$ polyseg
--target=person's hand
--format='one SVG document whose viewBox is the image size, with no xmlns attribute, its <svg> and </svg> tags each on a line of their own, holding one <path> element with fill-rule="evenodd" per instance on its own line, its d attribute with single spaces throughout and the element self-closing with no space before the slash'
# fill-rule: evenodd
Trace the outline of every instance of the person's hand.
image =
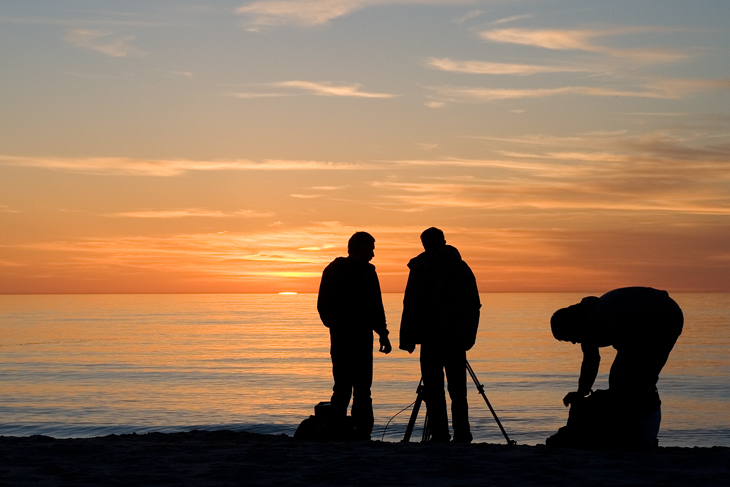
<svg viewBox="0 0 730 487">
<path fill-rule="evenodd" d="M 584 395 L 576 391 L 572 392 L 570 392 L 564 397 L 563 402 L 566 407 L 572 404 L 581 400 L 585 397 Z"/>
<path fill-rule="evenodd" d="M 387 336 L 385 337 L 380 337 L 379 341 L 380 345 L 379 352 L 381 352 L 385 354 L 387 354 L 391 352 L 392 348 L 391 344 Z"/>
<path fill-rule="evenodd" d="M 407 343 L 402 343 L 399 345 L 399 349 L 407 351 L 410 355 L 415 349 L 415 344 Z"/>
</svg>

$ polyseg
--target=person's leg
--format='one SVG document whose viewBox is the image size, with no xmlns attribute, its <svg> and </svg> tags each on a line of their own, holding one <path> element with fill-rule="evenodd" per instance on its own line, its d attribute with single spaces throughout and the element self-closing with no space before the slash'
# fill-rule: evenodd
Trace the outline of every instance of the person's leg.
<svg viewBox="0 0 730 487">
<path fill-rule="evenodd" d="M 452 424 L 454 435 L 454 441 L 471 443 L 472 439 L 468 416 L 467 388 L 466 367 L 466 352 L 462 350 L 450 351 L 445 364 L 445 370 L 447 379 L 449 395 L 451 400 Z"/>
<path fill-rule="evenodd" d="M 345 350 L 333 343 L 330 350 L 332 362 L 332 369 L 334 381 L 333 389 L 333 393 L 331 397 L 331 408 L 333 416 L 338 417 L 345 417 L 346 415 L 352 392 L 352 376 L 350 354 Z"/>
<path fill-rule="evenodd" d="M 357 435 L 361 439 L 370 439 L 374 423 L 374 418 L 372 405 L 371 392 L 373 369 L 373 356 L 371 347 L 352 354 L 354 360 L 353 369 L 353 396 L 352 415 L 354 422 Z"/>
<path fill-rule="evenodd" d="M 655 303 L 641 314 L 633 325 L 632 333 L 618 348 L 617 358 L 612 366 L 609 378 L 610 389 L 620 390 L 624 393 L 632 393 L 640 396 L 655 389 L 660 374 L 683 328 L 683 314 L 680 308 L 671 298 L 667 297 L 659 303 Z"/>
<path fill-rule="evenodd" d="M 656 328 L 657 332 L 652 343 L 647 355 L 647 381 L 651 388 L 656 386 L 658 379 L 660 373 L 666 363 L 671 352 L 683 328 L 683 314 L 680 308 L 672 301 L 666 310 L 662 313 L 657 318 L 660 323 Z"/>
<path fill-rule="evenodd" d="M 420 362 L 424 388 L 424 399 L 426 403 L 428 418 L 428 423 L 432 438 L 432 441 L 450 441 L 444 386 L 444 376 L 442 358 L 437 345 L 423 344 L 421 346 Z"/>
</svg>

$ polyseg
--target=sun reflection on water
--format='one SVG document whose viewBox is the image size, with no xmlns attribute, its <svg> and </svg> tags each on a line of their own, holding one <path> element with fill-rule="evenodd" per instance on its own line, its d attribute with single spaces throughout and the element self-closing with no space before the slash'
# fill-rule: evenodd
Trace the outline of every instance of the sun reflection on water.
<svg viewBox="0 0 730 487">
<path fill-rule="evenodd" d="M 246 428 L 292 433 L 300 420 L 310 415 L 316 403 L 330 398 L 332 384 L 328 334 L 316 312 L 316 294 L 250 295 L 88 295 L 0 296 L 0 347 L 3 359 L 3 423 L 0 434 L 37 434 L 87 436 L 102 429 L 118 433 L 150 428 L 158 431 L 199 426 Z M 467 357 L 509 434 L 521 444 L 540 443 L 566 421 L 568 410 L 561 405 L 562 396 L 576 386 L 581 357 L 580 347 L 554 341 L 549 330 L 549 317 L 556 308 L 579 301 L 581 294 L 485 294 L 478 341 Z M 659 381 L 663 404 L 662 444 L 680 444 L 688 438 L 700 445 L 703 437 L 698 431 L 714 429 L 711 444 L 730 445 L 726 413 L 730 396 L 728 392 L 728 297 L 709 302 L 692 294 L 677 298 L 686 311 L 687 325 Z M 396 349 L 402 294 L 383 295 L 394 351 L 387 356 L 375 352 L 373 394 L 377 436 L 390 417 L 413 401 L 420 376 L 417 352 L 411 355 Z M 501 434 L 473 384 L 469 383 L 470 416 L 477 441 L 502 442 Z M 391 422 L 385 440 L 399 440 L 408 418 L 408 411 Z M 604 388 L 614 350 L 602 349 L 601 371 L 595 388 Z"/>
</svg>

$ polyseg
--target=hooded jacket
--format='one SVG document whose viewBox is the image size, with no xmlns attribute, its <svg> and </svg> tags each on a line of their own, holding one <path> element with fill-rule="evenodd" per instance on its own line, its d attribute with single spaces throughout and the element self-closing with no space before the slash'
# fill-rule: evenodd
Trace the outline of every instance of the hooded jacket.
<svg viewBox="0 0 730 487">
<path fill-rule="evenodd" d="M 377 332 L 381 337 L 388 335 L 386 320 L 378 277 L 374 266 L 366 261 L 351 257 L 338 257 L 327 266 L 323 272 L 319 290 L 317 308 L 323 324 L 329 328 L 332 340 L 345 343 L 362 343 L 369 342 L 372 347 L 373 331 Z"/>
<path fill-rule="evenodd" d="M 410 271 L 404 298 L 400 334 L 401 347 L 415 344 L 434 343 L 457 349 L 469 350 L 475 343 L 481 307 L 475 276 L 467 264 L 462 259 L 457 249 L 449 245 L 428 250 L 411 259 L 408 265 Z"/>
</svg>

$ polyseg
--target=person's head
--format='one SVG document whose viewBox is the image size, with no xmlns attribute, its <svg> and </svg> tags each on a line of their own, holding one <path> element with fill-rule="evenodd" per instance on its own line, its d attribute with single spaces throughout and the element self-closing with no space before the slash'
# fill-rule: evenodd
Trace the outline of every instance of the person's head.
<svg viewBox="0 0 730 487">
<path fill-rule="evenodd" d="M 435 227 L 431 227 L 422 232 L 420 238 L 423 246 L 426 251 L 443 247 L 447 244 L 445 238 L 443 231 Z"/>
<path fill-rule="evenodd" d="M 573 343 L 581 343 L 585 334 L 585 329 L 590 319 L 589 310 L 599 298 L 593 297 L 586 297 L 580 303 L 564 308 L 560 309 L 553 314 L 550 321 L 552 333 L 555 338 L 560 341 L 569 341 Z"/>
<path fill-rule="evenodd" d="M 374 257 L 375 239 L 368 232 L 357 232 L 351 236 L 348 242 L 348 254 L 349 256 L 369 262 Z"/>
</svg>

